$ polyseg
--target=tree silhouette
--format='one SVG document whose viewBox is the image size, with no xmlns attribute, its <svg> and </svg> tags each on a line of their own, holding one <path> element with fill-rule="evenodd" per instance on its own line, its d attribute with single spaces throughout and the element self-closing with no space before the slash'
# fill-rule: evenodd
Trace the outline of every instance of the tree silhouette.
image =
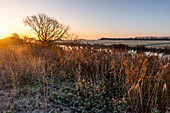
<svg viewBox="0 0 170 113">
<path fill-rule="evenodd" d="M 69 26 L 66 26 L 60 23 L 55 19 L 44 14 L 39 14 L 37 15 L 27 16 L 23 21 L 25 25 L 31 27 L 35 34 L 41 42 L 46 43 L 48 44 L 53 42 L 57 40 L 62 40 L 60 39 L 67 38 L 68 36 L 68 34 Z"/>
</svg>

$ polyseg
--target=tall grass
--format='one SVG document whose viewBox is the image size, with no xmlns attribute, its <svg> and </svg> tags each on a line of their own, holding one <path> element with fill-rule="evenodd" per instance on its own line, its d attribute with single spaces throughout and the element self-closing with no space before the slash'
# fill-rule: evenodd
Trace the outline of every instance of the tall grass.
<svg viewBox="0 0 170 113">
<path fill-rule="evenodd" d="M 29 84 L 41 83 L 44 94 L 44 102 L 48 103 L 47 102 L 49 93 L 49 85 L 55 82 L 55 78 L 60 78 L 61 75 L 66 75 L 67 77 L 74 78 L 75 84 L 80 83 L 87 81 L 93 84 L 93 91 L 97 90 L 96 94 L 97 93 L 101 93 L 103 91 L 102 95 L 113 101 L 121 100 L 125 99 L 128 103 L 127 104 L 130 109 L 136 112 L 150 112 L 154 110 L 158 110 L 164 112 L 168 109 L 169 105 L 169 89 L 170 85 L 169 82 L 170 71 L 169 58 L 162 56 L 163 57 L 148 55 L 147 57 L 144 53 L 138 54 L 130 54 L 126 51 L 124 51 L 108 48 L 103 48 L 103 49 L 98 46 L 91 46 L 87 45 L 82 47 L 77 45 L 71 48 L 67 45 L 61 48 L 61 47 L 55 45 L 51 47 L 36 45 L 28 46 L 30 45 L 24 45 L 19 47 L 0 47 L 0 85 L 1 91 L 12 87 L 11 95 L 15 95 L 15 91 L 19 88 L 23 87 Z M 86 87 L 81 87 L 77 84 L 77 92 L 79 96 L 84 96 L 79 92 L 85 88 L 87 91 Z M 88 98 L 88 94 L 86 91 L 86 95 L 84 98 Z M 44 109 L 45 107 L 48 104 L 44 104 Z"/>
<path fill-rule="evenodd" d="M 163 113 L 168 107 L 169 102 L 168 92 L 169 82 L 168 78 L 170 74 L 168 57 L 164 58 L 165 57 L 159 58 L 159 56 L 147 56 L 143 53 L 139 55 L 140 54 L 136 54 L 130 55 L 125 52 L 118 52 L 111 49 L 107 49 L 99 51 L 93 50 L 92 48 L 89 50 L 83 49 L 78 51 L 74 54 L 79 55 L 80 53 L 78 64 L 76 69 L 78 70 L 78 76 L 80 76 L 77 81 L 79 81 L 80 77 L 88 81 L 92 81 L 100 86 L 100 82 L 105 82 L 104 83 L 107 90 L 105 95 L 111 99 L 127 97 L 130 105 L 133 111 L 142 112 L 151 112 L 151 110 L 156 109 L 161 110 Z M 103 81 L 103 77 L 105 80 Z"/>
</svg>

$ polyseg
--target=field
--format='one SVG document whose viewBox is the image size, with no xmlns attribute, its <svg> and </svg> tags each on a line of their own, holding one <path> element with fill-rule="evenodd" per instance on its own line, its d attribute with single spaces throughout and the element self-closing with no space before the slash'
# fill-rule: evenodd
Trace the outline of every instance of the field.
<svg viewBox="0 0 170 113">
<path fill-rule="evenodd" d="M 147 47 L 151 47 L 155 48 L 156 46 L 156 48 L 161 47 L 168 46 L 166 45 L 170 46 L 170 41 L 154 41 L 140 40 L 83 40 L 82 43 L 97 44 L 102 44 L 106 45 L 115 44 L 123 44 L 134 47 L 134 46 L 141 45 L 145 45 Z"/>
<path fill-rule="evenodd" d="M 121 112 L 139 112 L 146 113 L 150 112 L 155 113 L 168 112 L 169 108 L 169 98 L 170 90 L 169 92 L 170 82 L 170 61 L 168 56 L 161 55 L 161 57 L 150 54 L 145 55 L 144 53 L 137 54 L 133 53 L 129 54 L 128 51 L 110 48 L 100 48 L 100 46 L 94 45 L 92 46 L 86 45 L 82 47 L 75 44 L 73 44 L 71 48 L 66 45 L 64 47 L 60 47 L 57 45 L 49 46 L 45 45 L 24 43 L 26 44 L 15 46 L 1 46 L 0 49 L 0 104 L 0 112 L 16 113 L 35 112 L 33 113 L 42 112 L 57 113 L 63 112 L 72 113 L 70 112 L 87 113 L 99 113 L 112 112 L 116 113 Z M 95 43 L 93 40 L 91 43 Z"/>
</svg>

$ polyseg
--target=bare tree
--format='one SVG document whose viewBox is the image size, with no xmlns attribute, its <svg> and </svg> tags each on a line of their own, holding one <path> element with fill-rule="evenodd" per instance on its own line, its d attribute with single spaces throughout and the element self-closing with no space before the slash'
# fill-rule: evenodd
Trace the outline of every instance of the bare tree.
<svg viewBox="0 0 170 113">
<path fill-rule="evenodd" d="M 26 25 L 32 28 L 32 29 L 37 36 L 39 40 L 40 41 L 44 43 L 48 43 L 48 44 L 53 42 L 57 40 L 62 40 L 60 39 L 67 38 L 68 36 L 68 34 L 69 26 L 66 26 L 60 23 L 55 19 L 44 14 L 39 14 L 37 15 L 27 16 L 23 21 L 25 25 Z"/>
</svg>

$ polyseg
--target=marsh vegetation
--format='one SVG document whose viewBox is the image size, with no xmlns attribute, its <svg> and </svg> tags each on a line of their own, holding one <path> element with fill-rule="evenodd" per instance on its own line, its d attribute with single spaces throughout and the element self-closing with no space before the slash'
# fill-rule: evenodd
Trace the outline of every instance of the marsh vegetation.
<svg viewBox="0 0 170 113">
<path fill-rule="evenodd" d="M 18 46 L 9 45 L 0 47 L 0 105 L 0 111 L 5 112 L 14 112 L 18 113 L 29 112 L 72 112 L 84 113 L 89 112 L 93 113 L 106 112 L 150 112 L 154 113 L 163 112 L 168 112 L 169 108 L 169 102 L 170 72 L 169 57 L 162 55 L 162 57 L 156 56 L 152 54 L 145 54 L 142 52 L 139 54 L 130 54 L 125 50 L 106 47 L 105 48 L 98 45 L 90 45 L 86 44 L 83 46 L 74 43 L 71 48 L 66 43 L 64 47 L 55 44 L 50 46 L 45 44 L 38 44 L 24 43 Z"/>
</svg>

